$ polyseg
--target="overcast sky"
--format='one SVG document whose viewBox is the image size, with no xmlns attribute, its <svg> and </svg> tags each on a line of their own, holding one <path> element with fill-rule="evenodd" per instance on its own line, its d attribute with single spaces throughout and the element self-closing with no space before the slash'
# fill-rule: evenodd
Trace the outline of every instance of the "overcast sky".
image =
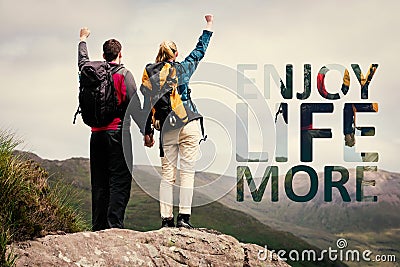
<svg viewBox="0 0 400 267">
<path fill-rule="evenodd" d="M 92 33 L 88 40 L 89 54 L 92 59 L 101 59 L 101 44 L 109 38 L 118 38 L 123 46 L 123 62 L 132 71 L 139 87 L 144 64 L 154 61 L 159 43 L 165 39 L 172 39 L 177 43 L 181 61 L 194 46 L 204 26 L 203 14 L 213 13 L 215 17 L 214 33 L 204 62 L 212 62 L 234 70 L 238 64 L 257 64 L 257 70 L 245 71 L 246 76 L 254 79 L 262 95 L 264 86 L 264 64 L 273 64 L 283 78 L 286 64 L 294 64 L 294 92 L 302 91 L 303 63 L 312 64 L 312 95 L 309 101 L 324 101 L 316 92 L 316 75 L 322 66 L 328 64 L 340 64 L 349 69 L 351 77 L 350 93 L 335 104 L 335 112 L 331 115 L 316 115 L 315 127 L 332 128 L 333 139 L 316 141 L 313 165 L 317 168 L 330 164 L 355 167 L 357 163 L 347 163 L 343 161 L 342 106 L 345 102 L 360 102 L 359 85 L 349 64 L 358 63 L 364 73 L 371 63 L 378 63 L 379 67 L 370 85 L 370 102 L 379 102 L 379 114 L 359 115 L 358 125 L 375 125 L 376 136 L 357 140 L 357 151 L 377 151 L 380 155 L 379 168 L 394 171 L 400 171 L 398 151 L 400 147 L 399 103 L 400 98 L 398 67 L 400 41 L 399 30 L 400 20 L 398 13 L 400 6 L 398 1 L 241 1 L 124 1 L 70 1 L 64 0 L 10 1 L 0 0 L 0 40 L 1 106 L 0 127 L 14 132 L 24 140 L 24 148 L 48 159 L 63 159 L 79 156 L 88 157 L 90 129 L 83 124 L 79 117 L 77 125 L 72 125 L 72 118 L 77 106 L 78 77 L 77 62 L 77 48 L 80 26 L 88 26 Z M 219 135 L 218 123 L 209 119 L 207 124 L 210 140 L 208 152 L 217 151 L 216 161 L 206 169 L 210 171 L 235 173 L 236 162 L 230 165 L 225 161 L 235 154 L 235 127 Z M 199 100 L 198 108 L 212 118 L 222 114 L 217 105 L 207 106 L 207 98 L 225 103 L 227 114 L 219 125 L 230 124 L 235 125 L 235 103 L 227 101 L 227 92 L 215 86 L 196 84 L 193 96 Z M 289 105 L 290 114 L 289 133 L 289 163 L 281 165 L 282 169 L 299 164 L 299 100 L 290 100 Z M 333 90 L 341 85 L 341 78 L 337 71 L 327 75 L 327 87 Z M 272 109 L 280 100 L 278 87 L 271 83 L 271 98 L 266 101 Z M 250 122 L 250 148 L 254 150 L 260 149 L 256 133 L 251 133 L 256 124 Z M 136 128 L 132 126 L 136 151 L 144 151 Z M 155 148 L 147 151 L 155 164 L 160 164 Z M 136 153 L 135 163 L 145 163 L 141 153 Z M 194 79 L 203 80 L 208 78 L 203 75 Z"/>
</svg>

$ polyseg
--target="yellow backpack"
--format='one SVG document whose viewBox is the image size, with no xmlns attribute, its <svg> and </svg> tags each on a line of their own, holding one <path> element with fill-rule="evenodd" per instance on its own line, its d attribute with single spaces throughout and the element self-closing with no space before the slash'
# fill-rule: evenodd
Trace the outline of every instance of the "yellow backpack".
<svg viewBox="0 0 400 267">
<path fill-rule="evenodd" d="M 170 62 L 159 62 L 152 64 L 148 64 L 144 71 L 142 79 L 142 91 L 150 97 L 150 99 L 152 110 L 152 124 L 156 130 L 161 131 L 165 126 L 165 129 L 175 129 L 184 126 L 188 121 L 188 116 L 180 96 L 177 89 L 178 85 L 178 80 L 176 68 Z M 166 125 L 165 122 L 169 122 Z"/>
</svg>

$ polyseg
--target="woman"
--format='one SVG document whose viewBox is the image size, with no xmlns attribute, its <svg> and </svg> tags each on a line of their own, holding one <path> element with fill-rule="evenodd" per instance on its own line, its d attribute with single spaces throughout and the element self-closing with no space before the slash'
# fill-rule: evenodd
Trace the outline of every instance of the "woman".
<svg viewBox="0 0 400 267">
<path fill-rule="evenodd" d="M 154 143 L 153 136 L 153 127 L 160 131 L 160 154 L 162 166 L 162 179 L 160 185 L 160 210 L 162 221 L 162 227 L 174 227 L 173 202 L 173 188 L 176 178 L 178 154 L 180 158 L 180 196 L 179 211 L 176 227 L 194 228 L 190 223 L 191 209 L 195 170 L 194 166 L 198 155 L 200 138 L 199 123 L 203 119 L 190 97 L 189 80 L 203 57 L 207 48 L 212 34 L 211 29 L 213 22 L 213 15 L 205 15 L 207 24 L 194 50 L 180 63 L 176 62 L 178 51 L 174 41 L 163 41 L 160 45 L 158 54 L 156 58 L 156 63 L 147 65 L 143 75 L 141 89 L 144 96 L 144 111 L 149 114 L 145 129 L 145 146 L 151 147 Z M 164 85 L 168 87 L 168 101 L 172 102 L 171 93 L 178 96 L 181 109 L 163 119 L 157 119 L 157 104 L 160 98 L 153 95 L 157 87 L 160 92 Z M 177 123 L 176 117 L 181 123 L 180 127 L 176 127 Z M 182 117 L 179 113 L 183 113 Z"/>
</svg>

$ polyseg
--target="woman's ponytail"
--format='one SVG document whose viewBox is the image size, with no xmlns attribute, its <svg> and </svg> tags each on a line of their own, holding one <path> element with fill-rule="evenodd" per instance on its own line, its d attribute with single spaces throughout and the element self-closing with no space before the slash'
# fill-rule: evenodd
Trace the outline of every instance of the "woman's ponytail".
<svg viewBox="0 0 400 267">
<path fill-rule="evenodd" d="M 167 61 L 172 59 L 175 57 L 175 53 L 177 50 L 176 44 L 174 42 L 170 41 L 163 41 L 160 45 L 158 54 L 156 58 L 156 62 L 158 62 Z"/>
</svg>

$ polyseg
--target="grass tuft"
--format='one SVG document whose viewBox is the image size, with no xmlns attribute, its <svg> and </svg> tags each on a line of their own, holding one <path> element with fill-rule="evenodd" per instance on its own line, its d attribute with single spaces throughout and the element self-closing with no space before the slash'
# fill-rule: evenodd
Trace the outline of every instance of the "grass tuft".
<svg viewBox="0 0 400 267">
<path fill-rule="evenodd" d="M 49 186 L 48 181 L 49 174 L 36 163 L 31 160 L 27 160 L 22 156 L 14 155 L 13 151 L 20 141 L 15 139 L 14 135 L 11 133 L 0 131 L 0 266 L 13 266 L 15 262 L 16 258 L 11 251 L 7 251 L 7 245 L 14 241 L 22 241 L 38 237 L 43 236 L 49 233 L 56 233 L 60 231 L 69 233 L 76 232 L 88 229 L 88 225 L 76 208 L 72 203 L 76 203 L 76 198 L 80 197 L 70 187 L 59 183 Z"/>
</svg>

